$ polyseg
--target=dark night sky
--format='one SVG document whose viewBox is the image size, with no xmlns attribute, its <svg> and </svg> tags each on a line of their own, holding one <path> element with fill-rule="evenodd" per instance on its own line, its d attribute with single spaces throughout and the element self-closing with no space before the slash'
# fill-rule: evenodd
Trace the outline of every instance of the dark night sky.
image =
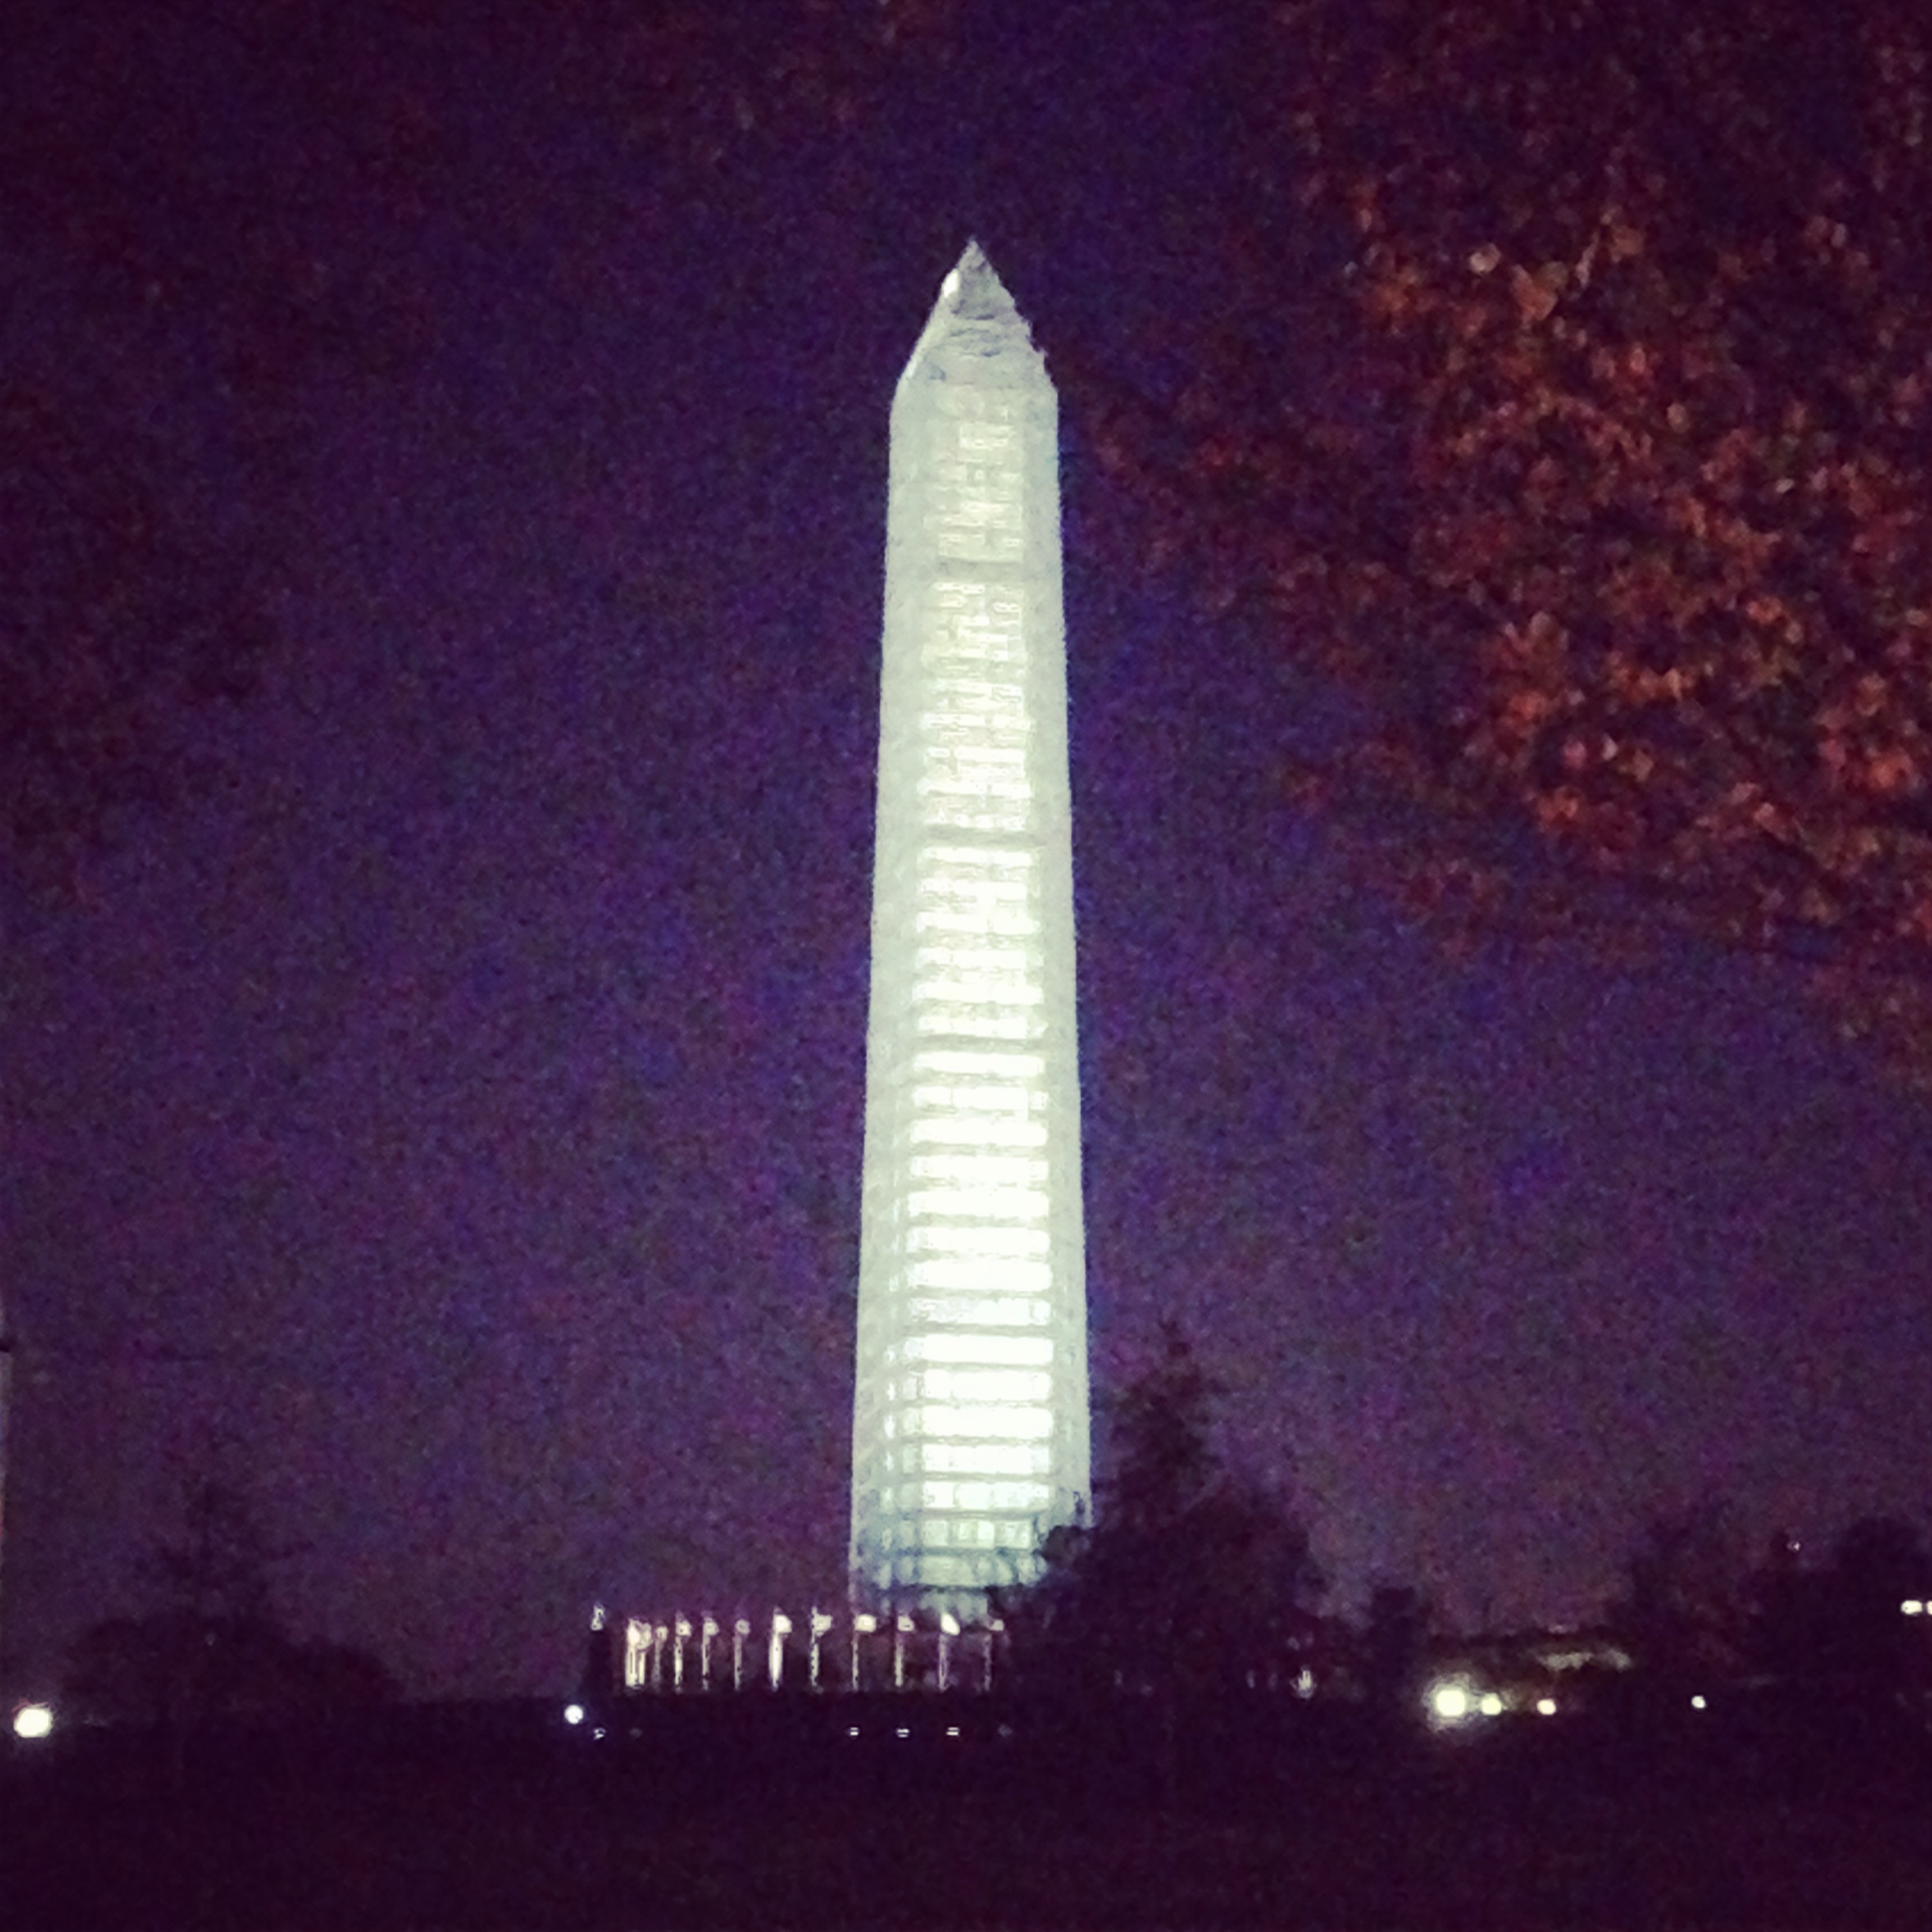
<svg viewBox="0 0 1932 1932">
<path fill-rule="evenodd" d="M 834 1601 L 843 1572 L 887 401 L 944 270 L 976 230 L 1052 358 L 1138 354 L 1210 301 L 1230 54 L 1196 23 L 1136 39 L 1116 8 L 1065 7 L 984 68 L 968 52 L 844 124 L 803 111 L 695 155 L 638 125 L 641 100 L 694 118 L 715 92 L 647 87 L 605 8 L 291 6 L 53 11 L 20 35 L 8 122 L 100 162 L 8 234 L 5 339 L 14 365 L 130 386 L 183 449 L 220 410 L 190 299 L 120 318 L 82 269 L 110 202 L 193 256 L 241 194 L 314 309 L 343 305 L 350 343 L 290 376 L 296 485 L 276 528 L 286 646 L 257 698 L 193 724 L 223 775 L 92 867 L 80 904 L 7 915 L 3 1276 L 21 1348 L 7 1574 L 10 1641 L 32 1677 L 83 1623 L 138 1598 L 137 1552 L 223 1441 L 298 1554 L 279 1579 L 297 1626 L 376 1646 L 421 1690 L 556 1690 L 574 1672 L 586 1605 Z M 1070 395 L 1064 441 L 1088 1252 L 1097 1387 L 1115 1386 L 1165 1310 L 1181 1315 L 1230 1380 L 1231 1441 L 1263 1470 L 1292 1471 L 1346 1604 L 1377 1574 L 1422 1579 L 1464 1618 L 1586 1612 L 1658 1502 L 1727 1495 L 1750 1529 L 1825 1534 L 1862 1511 L 1931 1516 L 1924 1444 L 1932 1401 L 1929 1119 L 1771 972 L 1678 948 L 1630 968 L 1564 952 L 1455 957 L 1396 916 L 1279 784 L 1274 752 L 1310 704 L 1267 642 L 1192 613 L 1174 586 L 1125 580 L 1085 536 L 1104 504 Z M 181 163 L 174 186 L 142 187 L 152 152 Z"/>
</svg>

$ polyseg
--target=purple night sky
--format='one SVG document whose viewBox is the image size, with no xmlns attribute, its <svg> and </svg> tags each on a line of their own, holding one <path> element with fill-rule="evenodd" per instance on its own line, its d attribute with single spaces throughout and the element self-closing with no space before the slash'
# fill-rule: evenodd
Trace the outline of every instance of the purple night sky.
<svg viewBox="0 0 1932 1932">
<path fill-rule="evenodd" d="M 9 364 L 133 384 L 168 436 L 219 407 L 188 299 L 122 318 L 95 285 L 103 249 L 208 251 L 235 204 L 310 309 L 343 313 L 351 343 L 290 377 L 297 483 L 277 534 L 285 645 L 258 697 L 192 721 L 221 774 L 89 867 L 79 904 L 7 909 L 0 1267 L 20 1348 L 7 1566 L 9 1644 L 32 1676 L 88 1620 L 140 1601 L 139 1554 L 218 1442 L 231 1442 L 290 1558 L 280 1593 L 298 1628 L 372 1645 L 425 1693 L 559 1690 L 575 1673 L 588 1604 L 801 1606 L 843 1589 L 887 402 L 942 273 L 976 230 L 1050 355 L 1083 365 L 1189 326 L 1211 282 L 1231 50 L 1191 24 L 1136 43 L 1118 6 L 1053 8 L 989 79 L 966 51 L 845 120 L 801 108 L 745 132 L 706 90 L 656 86 L 618 6 L 242 5 L 45 9 L 0 101 L 10 141 L 89 162 L 5 230 Z M 1178 585 L 1125 581 L 1091 536 L 1107 513 L 1073 392 L 1062 394 L 1088 1257 L 1096 1389 L 1104 1396 L 1174 1312 L 1229 1380 L 1232 1445 L 1297 1485 L 1346 1608 L 1377 1577 L 1425 1582 L 1462 1619 L 1586 1614 L 1660 1503 L 1728 1496 L 1749 1532 L 1826 1535 L 1860 1512 L 1932 1516 L 1925 1444 L 1932 1406 L 1932 1121 L 1771 971 L 1676 947 L 1637 967 L 1501 948 L 1462 960 L 1403 921 L 1281 785 L 1275 753 L 1309 706 L 1271 641 L 1190 611 Z M 674 152 L 646 112 L 719 121 L 719 155 Z"/>
</svg>

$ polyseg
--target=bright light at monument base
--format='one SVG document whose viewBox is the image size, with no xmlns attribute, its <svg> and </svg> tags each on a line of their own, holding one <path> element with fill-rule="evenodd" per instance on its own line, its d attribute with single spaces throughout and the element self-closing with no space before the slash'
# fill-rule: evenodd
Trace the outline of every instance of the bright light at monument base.
<svg viewBox="0 0 1932 1932">
<path fill-rule="evenodd" d="M 38 1740 L 49 1736 L 54 1728 L 54 1715 L 52 1707 L 44 1703 L 31 1702 L 20 1705 L 13 1714 L 13 1728 L 15 1735 L 24 1740 Z"/>
</svg>

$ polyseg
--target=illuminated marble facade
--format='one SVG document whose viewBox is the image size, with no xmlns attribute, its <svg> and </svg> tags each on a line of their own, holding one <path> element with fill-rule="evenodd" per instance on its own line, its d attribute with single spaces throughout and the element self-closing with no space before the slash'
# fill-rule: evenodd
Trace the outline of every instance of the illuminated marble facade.
<svg viewBox="0 0 1932 1932">
<path fill-rule="evenodd" d="M 851 1570 L 856 1606 L 974 1614 L 988 1586 L 1031 1578 L 1045 1529 L 1071 1518 L 1088 1491 L 1089 1445 L 1056 397 L 1027 326 L 975 244 L 952 271 L 898 385 L 893 406 L 861 1242 Z"/>
</svg>

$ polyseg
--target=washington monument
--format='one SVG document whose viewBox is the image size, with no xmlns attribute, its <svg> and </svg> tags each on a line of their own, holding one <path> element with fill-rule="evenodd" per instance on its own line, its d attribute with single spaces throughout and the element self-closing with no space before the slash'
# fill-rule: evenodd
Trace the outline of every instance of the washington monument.
<svg viewBox="0 0 1932 1932">
<path fill-rule="evenodd" d="M 952 269 L 897 387 L 892 414 L 863 1189 L 850 1569 L 854 1609 L 974 1616 L 987 1588 L 1035 1576 L 1039 1539 L 1083 1507 L 1089 1484 L 1088 1400 L 1056 395 L 1025 321 L 977 244 Z"/>
</svg>

